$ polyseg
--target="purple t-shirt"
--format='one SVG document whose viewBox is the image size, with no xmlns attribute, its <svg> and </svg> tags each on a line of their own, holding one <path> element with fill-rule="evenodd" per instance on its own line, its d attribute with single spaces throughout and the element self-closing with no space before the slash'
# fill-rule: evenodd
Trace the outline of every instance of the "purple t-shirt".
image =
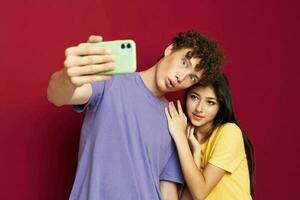
<svg viewBox="0 0 300 200">
<path fill-rule="evenodd" d="M 162 199 L 159 188 L 159 180 L 165 180 L 183 184 L 183 179 L 176 148 L 168 131 L 167 121 L 164 112 L 164 108 L 168 105 L 162 102 L 155 96 L 151 92 L 146 86 L 138 73 L 124 75 L 114 75 L 112 79 L 108 81 L 97 82 L 92 85 L 92 95 L 88 103 L 82 106 L 74 106 L 75 110 L 80 112 L 87 108 L 81 134 L 78 165 L 74 185 L 70 196 L 70 200 L 158 200 Z"/>
</svg>

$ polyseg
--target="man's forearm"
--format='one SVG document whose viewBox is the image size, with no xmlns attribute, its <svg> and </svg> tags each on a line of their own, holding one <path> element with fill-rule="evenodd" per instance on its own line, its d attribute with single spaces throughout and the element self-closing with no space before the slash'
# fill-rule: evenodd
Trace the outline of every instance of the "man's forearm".
<svg viewBox="0 0 300 200">
<path fill-rule="evenodd" d="M 57 106 L 61 106 L 66 104 L 69 102 L 73 95 L 75 91 L 76 87 L 67 81 L 64 75 L 65 72 L 63 71 L 66 69 L 61 69 L 53 74 L 51 77 L 48 87 L 47 92 L 47 97 L 49 101 Z"/>
</svg>

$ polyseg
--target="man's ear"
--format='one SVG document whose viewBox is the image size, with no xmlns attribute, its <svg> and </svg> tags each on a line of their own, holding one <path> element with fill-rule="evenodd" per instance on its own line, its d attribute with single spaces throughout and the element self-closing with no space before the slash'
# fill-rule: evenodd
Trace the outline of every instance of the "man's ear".
<svg viewBox="0 0 300 200">
<path fill-rule="evenodd" d="M 173 48 L 174 46 L 175 45 L 171 44 L 165 49 L 164 54 L 164 56 L 166 56 L 172 53 L 173 52 Z"/>
</svg>

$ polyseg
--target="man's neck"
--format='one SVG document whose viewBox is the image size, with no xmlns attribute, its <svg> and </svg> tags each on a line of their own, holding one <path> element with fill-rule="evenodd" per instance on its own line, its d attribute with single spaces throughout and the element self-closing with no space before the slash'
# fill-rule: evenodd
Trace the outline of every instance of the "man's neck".
<svg viewBox="0 0 300 200">
<path fill-rule="evenodd" d="M 153 94 L 154 95 L 163 100 L 165 99 L 164 95 L 165 93 L 159 90 L 159 89 L 156 82 L 156 69 L 157 65 L 154 65 L 148 69 L 140 72 L 139 73 L 146 86 Z"/>
</svg>

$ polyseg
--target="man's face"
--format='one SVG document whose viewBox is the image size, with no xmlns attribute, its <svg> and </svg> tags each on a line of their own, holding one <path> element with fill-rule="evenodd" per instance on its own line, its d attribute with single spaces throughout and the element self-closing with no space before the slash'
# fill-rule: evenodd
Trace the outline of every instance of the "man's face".
<svg viewBox="0 0 300 200">
<path fill-rule="evenodd" d="M 165 56 L 159 61 L 157 65 L 156 78 L 156 83 L 159 90 L 164 93 L 181 90 L 189 87 L 193 85 L 198 82 L 201 78 L 202 74 L 202 70 L 196 69 L 195 66 L 200 63 L 200 58 L 194 58 L 188 59 L 186 56 L 189 51 L 193 51 L 190 49 L 183 49 L 172 51 L 172 46 L 169 46 L 165 51 Z"/>
</svg>

